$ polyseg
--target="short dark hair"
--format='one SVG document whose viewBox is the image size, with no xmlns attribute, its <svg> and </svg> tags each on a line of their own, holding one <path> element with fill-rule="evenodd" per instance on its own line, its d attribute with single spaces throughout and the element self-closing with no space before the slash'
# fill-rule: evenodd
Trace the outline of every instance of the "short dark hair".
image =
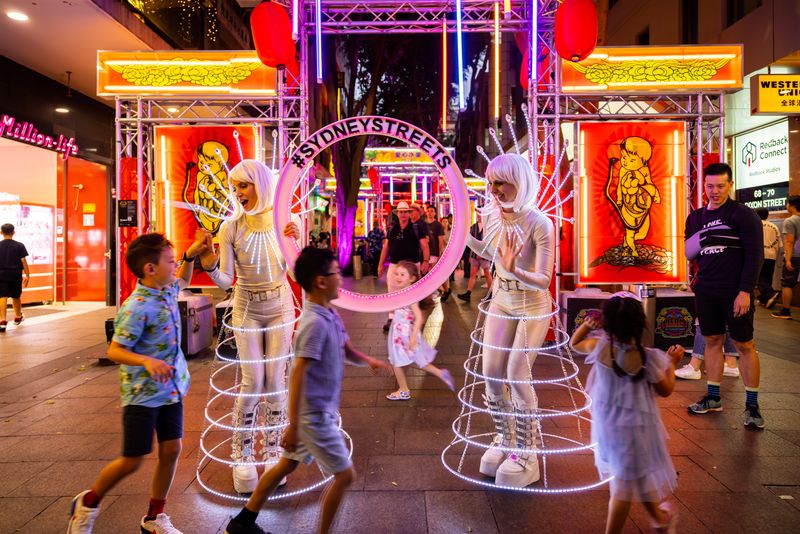
<svg viewBox="0 0 800 534">
<path fill-rule="evenodd" d="M 729 182 L 733 182 L 733 172 L 731 168 L 728 164 L 724 163 L 712 163 L 704 168 L 703 173 L 704 176 L 713 175 L 721 175 L 726 174 Z"/>
<path fill-rule="evenodd" d="M 762 221 L 768 219 L 769 215 L 769 210 L 766 208 L 761 207 L 755 210 L 757 214 Z"/>
<path fill-rule="evenodd" d="M 302 250 L 295 263 L 294 272 L 296 280 L 303 289 L 307 292 L 312 292 L 314 288 L 314 279 L 318 276 L 323 276 L 329 273 L 332 263 L 337 260 L 331 249 L 324 249 L 308 246 Z"/>
<path fill-rule="evenodd" d="M 14 233 L 15 229 L 14 225 L 10 223 L 4 223 L 0 228 L 0 233 L 1 231 L 3 235 L 11 235 Z"/>
<path fill-rule="evenodd" d="M 174 246 L 162 233 L 148 233 L 140 236 L 133 240 L 128 247 L 125 257 L 125 260 L 128 267 L 138 278 L 144 278 L 144 266 L 149 263 L 157 264 L 160 260 L 163 250 Z"/>
<path fill-rule="evenodd" d="M 792 206 L 799 211 L 800 211 L 800 195 L 790 195 L 787 199 L 786 204 Z"/>
</svg>

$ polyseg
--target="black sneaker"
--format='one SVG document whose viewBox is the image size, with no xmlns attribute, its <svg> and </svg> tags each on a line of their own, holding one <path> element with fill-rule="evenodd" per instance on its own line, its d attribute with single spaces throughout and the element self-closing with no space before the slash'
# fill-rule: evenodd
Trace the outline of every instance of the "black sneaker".
<svg viewBox="0 0 800 534">
<path fill-rule="evenodd" d="M 768 309 L 772 308 L 777 300 L 780 296 L 781 294 L 777 292 L 776 292 L 768 299 L 764 305 L 767 309 Z"/>
<path fill-rule="evenodd" d="M 722 406 L 721 399 L 717 398 L 716 399 L 708 395 L 706 395 L 698 402 L 689 406 L 688 409 L 689 413 L 694 414 L 704 414 L 710 412 L 720 412 L 723 410 Z"/>
<path fill-rule="evenodd" d="M 5 332 L 6 330 L 7 325 L 7 321 L 0 321 L 0 333 Z"/>
<path fill-rule="evenodd" d="M 758 405 L 746 405 L 744 415 L 744 426 L 747 427 L 757 429 L 763 429 L 765 425 L 764 419 L 760 413 Z"/>
<path fill-rule="evenodd" d="M 392 320 L 390 318 L 385 324 L 383 327 L 383 331 L 384 333 L 388 333 L 391 327 Z"/>
<path fill-rule="evenodd" d="M 791 319 L 791 311 L 786 309 L 782 309 L 781 311 L 770 314 L 773 318 L 784 319 L 786 320 Z"/>
<path fill-rule="evenodd" d="M 225 534 L 270 534 L 255 523 L 251 525 L 243 525 L 234 519 L 232 519 L 227 526 L 225 530 Z"/>
<path fill-rule="evenodd" d="M 441 302 L 446 302 L 449 298 L 451 294 L 451 292 L 452 291 L 448 290 L 444 292 L 441 297 Z"/>
<path fill-rule="evenodd" d="M 471 291 L 467 291 L 464 293 L 456 295 L 459 299 L 465 302 L 470 302 L 471 298 Z"/>
</svg>

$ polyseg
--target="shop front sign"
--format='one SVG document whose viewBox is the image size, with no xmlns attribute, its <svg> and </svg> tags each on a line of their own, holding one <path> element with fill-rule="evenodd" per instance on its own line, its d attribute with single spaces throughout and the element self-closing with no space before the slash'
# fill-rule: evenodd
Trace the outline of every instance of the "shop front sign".
<svg viewBox="0 0 800 534">
<path fill-rule="evenodd" d="M 734 181 L 737 199 L 754 209 L 765 207 L 772 211 L 784 210 L 788 194 L 789 176 L 789 147 L 788 138 L 789 134 L 788 119 L 735 137 L 734 142 Z"/>
<path fill-rule="evenodd" d="M 4 137 L 61 153 L 64 160 L 68 159 L 70 155 L 77 155 L 78 147 L 74 138 L 61 135 L 57 137 L 41 133 L 34 124 L 25 121 L 21 122 L 17 121 L 15 117 L 9 115 L 3 114 L 0 123 L 0 137 Z"/>
<path fill-rule="evenodd" d="M 776 114 L 780 115 L 795 114 L 800 114 L 800 74 L 764 74 L 751 77 L 751 114 Z"/>
</svg>

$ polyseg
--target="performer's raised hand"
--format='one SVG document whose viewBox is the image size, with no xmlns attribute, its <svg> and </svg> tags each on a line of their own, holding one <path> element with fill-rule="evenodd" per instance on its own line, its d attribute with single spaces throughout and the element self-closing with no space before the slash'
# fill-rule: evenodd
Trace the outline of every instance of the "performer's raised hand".
<svg viewBox="0 0 800 534">
<path fill-rule="evenodd" d="M 186 255 L 190 257 L 195 257 L 204 255 L 207 251 L 211 236 L 210 232 L 202 228 L 198 228 L 195 234 L 195 240 L 186 251 Z"/>
<path fill-rule="evenodd" d="M 509 273 L 513 273 L 516 265 L 516 259 L 522 249 L 522 244 L 517 244 L 517 237 L 512 231 L 504 230 L 502 233 L 501 243 L 498 252 L 498 260 L 501 266 Z"/>
</svg>

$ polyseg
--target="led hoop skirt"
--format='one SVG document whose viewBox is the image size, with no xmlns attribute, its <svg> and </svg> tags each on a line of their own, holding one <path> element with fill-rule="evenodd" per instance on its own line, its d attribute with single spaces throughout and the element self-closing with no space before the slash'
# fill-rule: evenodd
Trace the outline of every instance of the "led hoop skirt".
<svg viewBox="0 0 800 534">
<path fill-rule="evenodd" d="M 514 316 L 500 315 L 489 311 L 491 293 L 478 306 L 479 312 L 476 326 L 472 333 L 469 357 L 464 361 L 465 383 L 456 395 L 462 407 L 461 412 L 452 424 L 453 440 L 442 452 L 441 459 L 445 468 L 457 477 L 480 486 L 529 493 L 570 493 L 588 490 L 605 484 L 611 479 L 601 479 L 597 474 L 592 453 L 597 444 L 591 442 L 590 415 L 591 400 L 579 378 L 579 368 L 573 358 L 569 345 L 569 336 L 559 320 L 560 309 L 556 303 L 552 303 L 553 312 L 535 316 Z M 533 387 L 538 401 L 538 407 L 530 417 L 534 420 L 535 448 L 529 450 L 512 447 L 499 447 L 506 453 L 526 451 L 535 454 L 540 467 L 540 480 L 526 487 L 499 486 L 494 479 L 479 473 L 480 457 L 490 446 L 495 435 L 492 414 L 496 413 L 484 405 L 482 397 L 487 381 L 501 382 L 506 387 L 516 384 L 528 384 Z M 487 315 L 521 321 L 526 320 L 550 322 L 547 340 L 540 349 L 500 347 L 484 343 L 483 334 L 485 319 Z M 536 354 L 530 377 L 512 379 L 488 377 L 482 374 L 483 347 Z M 511 417 L 520 416 L 512 408 Z M 580 469 L 575 469 L 576 463 L 580 463 Z"/>
<path fill-rule="evenodd" d="M 233 325 L 230 309 L 223 318 L 216 348 L 216 356 L 209 378 L 209 395 L 204 412 L 204 429 L 200 436 L 196 473 L 197 481 L 204 490 L 214 496 L 233 501 L 246 502 L 248 497 L 234 492 L 232 484 L 232 468 L 236 463 L 231 459 L 233 433 L 235 429 L 232 413 L 237 398 L 242 395 L 258 398 L 258 402 L 269 401 L 271 397 L 287 393 L 286 388 L 280 391 L 248 394 L 240 393 L 240 365 L 264 365 L 268 362 L 291 359 L 293 352 L 265 357 L 259 360 L 248 360 L 241 362 L 238 357 L 231 349 L 235 344 L 234 331 L 263 332 L 284 328 L 291 332 L 301 316 L 299 305 L 295 302 L 291 318 L 281 324 L 259 328 L 238 328 Z M 283 499 L 319 489 L 332 479 L 331 475 L 325 473 L 315 464 L 301 466 L 290 475 L 286 485 L 281 487 L 268 499 L 273 500 Z M 255 462 L 241 462 L 240 465 L 256 465 L 261 474 L 279 461 L 277 456 L 264 458 L 262 453 L 264 433 L 275 432 L 281 434 L 286 426 L 285 422 L 270 425 L 266 420 L 261 421 L 259 416 L 252 428 Z M 349 453 L 352 457 L 352 439 L 342 428 L 340 418 L 339 427 L 348 445 Z"/>
<path fill-rule="evenodd" d="M 449 277 L 461 258 L 469 226 L 469 203 L 467 190 L 461 172 L 440 143 L 426 132 L 410 124 L 389 117 L 365 116 L 345 119 L 324 127 L 307 138 L 290 156 L 277 184 L 274 209 L 275 228 L 285 228 L 294 205 L 295 191 L 310 165 L 318 154 L 338 141 L 352 137 L 367 135 L 386 136 L 406 142 L 427 154 L 442 174 L 450 191 L 454 209 L 453 228 L 450 241 L 440 259 L 422 279 L 408 288 L 387 294 L 360 294 L 342 288 L 333 304 L 345 309 L 362 312 L 386 312 L 418 302 L 435 292 Z M 292 269 L 300 249 L 294 240 L 276 232 L 283 255 Z"/>
</svg>

